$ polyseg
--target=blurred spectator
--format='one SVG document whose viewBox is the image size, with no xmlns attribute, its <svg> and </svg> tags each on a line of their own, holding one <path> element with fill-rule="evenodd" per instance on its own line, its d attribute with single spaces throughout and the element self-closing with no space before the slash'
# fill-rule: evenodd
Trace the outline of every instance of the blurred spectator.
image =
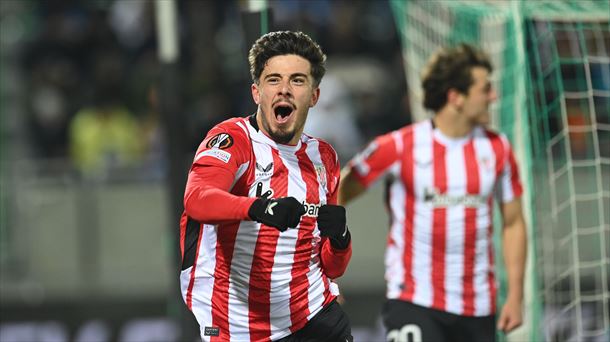
<svg viewBox="0 0 610 342">
<path fill-rule="evenodd" d="M 84 110 L 89 89 L 114 89 L 116 101 L 142 121 L 145 136 L 141 144 L 147 165 L 155 164 L 163 169 L 159 148 L 162 144 L 156 109 L 150 107 L 148 90 L 159 76 L 153 4 L 145 1 L 76 2 L 70 0 L 40 1 L 30 2 L 37 19 L 32 27 L 32 35 L 23 51 L 23 65 L 27 78 L 25 102 L 29 111 L 28 120 L 29 142 L 37 158 L 61 158 L 69 156 L 70 121 L 77 112 Z M 333 74 L 326 82 L 340 81 L 345 86 L 335 95 L 341 99 L 332 100 L 331 90 L 323 93 L 322 104 L 313 109 L 306 132 L 327 139 L 336 146 L 341 159 L 346 160 L 371 137 L 404 125 L 408 120 L 407 110 L 401 102 L 406 90 L 399 43 L 390 9 L 386 2 L 332 0 L 306 1 L 270 1 L 270 29 L 302 30 L 317 40 L 328 53 L 329 69 L 333 69 Z M 182 1 L 177 3 L 180 17 L 179 36 L 181 53 L 177 71 L 181 80 L 181 108 L 187 121 L 185 136 L 188 141 L 200 141 L 210 127 L 227 118 L 228 113 L 251 114 L 254 110 L 250 99 L 248 69 L 242 58 L 248 48 L 243 32 L 239 1 Z M 321 117 L 332 117 L 334 121 L 325 123 Z"/>
<path fill-rule="evenodd" d="M 154 19 L 152 7 L 154 2 L 146 1 L 116 1 L 110 5 L 107 16 L 107 19 L 111 28 L 115 34 L 122 47 L 129 51 L 137 51 L 143 48 L 155 33 L 153 23 Z"/>
<path fill-rule="evenodd" d="M 99 177 L 116 168 L 132 165 L 142 157 L 142 139 L 138 124 L 131 112 L 118 102 L 115 95 L 103 92 L 97 95 L 93 106 L 84 108 L 77 112 L 70 124 L 70 150 L 73 161 L 84 176 Z"/>
<path fill-rule="evenodd" d="M 42 157 L 61 157 L 65 156 L 65 149 L 67 141 L 68 105 L 61 89 L 51 82 L 43 79 L 37 79 L 32 82 L 30 90 L 29 102 L 29 107 L 31 115 L 29 119 L 32 139 L 35 144 L 36 154 Z M 50 69 L 60 65 L 48 65 L 43 67 Z M 69 63 L 64 66 L 68 67 Z"/>
<path fill-rule="evenodd" d="M 354 110 L 353 114 L 357 124 L 362 133 L 365 143 L 376 135 L 386 133 L 398 127 L 409 119 L 402 109 L 402 98 L 405 93 L 404 88 L 397 86 L 400 79 L 404 79 L 402 71 L 398 74 L 389 67 L 389 63 L 384 63 L 372 57 L 342 55 L 329 58 L 328 69 L 333 71 L 334 75 L 342 81 L 351 97 Z"/>
<path fill-rule="evenodd" d="M 342 165 L 354 155 L 362 146 L 364 142 L 360 131 L 356 124 L 356 111 L 345 84 L 329 70 L 320 84 L 320 97 L 317 105 L 310 109 L 306 123 L 304 132 L 309 135 L 321 138 L 327 141 L 334 147 L 338 154 Z"/>
<path fill-rule="evenodd" d="M 141 125 L 143 141 L 143 168 L 141 174 L 143 178 L 150 179 L 162 179 L 167 170 L 167 150 L 163 132 L 160 121 L 160 115 L 158 91 L 156 86 L 150 86 L 148 93 L 148 109 L 142 118 Z"/>
</svg>

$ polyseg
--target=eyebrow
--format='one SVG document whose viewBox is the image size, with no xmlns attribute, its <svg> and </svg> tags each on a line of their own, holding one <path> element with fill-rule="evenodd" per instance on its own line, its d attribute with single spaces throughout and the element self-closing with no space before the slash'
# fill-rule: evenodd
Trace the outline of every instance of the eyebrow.
<svg viewBox="0 0 610 342">
<path fill-rule="evenodd" d="M 307 78 L 307 75 L 303 73 L 294 73 L 289 76 L 291 78 L 299 77 L 303 77 Z M 282 77 L 282 75 L 278 73 L 273 73 L 265 76 L 264 79 L 267 79 L 271 77 Z"/>
</svg>

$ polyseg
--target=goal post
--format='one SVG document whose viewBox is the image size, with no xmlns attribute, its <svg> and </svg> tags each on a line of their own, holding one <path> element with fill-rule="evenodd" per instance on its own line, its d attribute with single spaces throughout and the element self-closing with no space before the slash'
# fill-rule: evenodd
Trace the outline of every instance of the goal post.
<svg viewBox="0 0 610 342">
<path fill-rule="evenodd" d="M 541 294 L 545 304 L 544 316 L 545 338 L 551 340 L 593 340 L 607 338 L 610 331 L 610 292 L 610 141 L 610 15 L 608 2 L 583 1 L 575 3 L 569 15 L 565 13 L 565 8 L 538 8 L 537 15 L 527 22 L 528 55 L 532 61 L 530 68 L 530 101 L 531 149 L 535 162 L 534 180 L 539 217 L 538 231 L 541 278 Z"/>
<path fill-rule="evenodd" d="M 478 46 L 488 53 L 494 67 L 492 82 L 500 96 L 491 109 L 493 126 L 506 134 L 513 144 L 525 190 L 522 200 L 528 228 L 528 253 L 526 282 L 524 327 L 508 337 L 515 340 L 572 339 L 579 340 L 603 336 L 610 330 L 608 314 L 609 298 L 608 288 L 610 229 L 610 138 L 609 65 L 610 35 L 609 24 L 610 10 L 608 0 L 549 0 L 527 1 L 461 0 L 446 1 L 426 0 L 390 0 L 401 41 L 412 119 L 418 121 L 431 116 L 422 106 L 421 73 L 428 58 L 439 48 L 464 42 Z M 501 262 L 497 262 L 497 275 L 500 285 L 497 303 L 502 304 L 505 296 L 506 275 Z M 495 240 L 499 240 L 499 216 L 496 212 Z M 500 245 L 496 243 L 496 262 L 502 258 Z"/>
</svg>

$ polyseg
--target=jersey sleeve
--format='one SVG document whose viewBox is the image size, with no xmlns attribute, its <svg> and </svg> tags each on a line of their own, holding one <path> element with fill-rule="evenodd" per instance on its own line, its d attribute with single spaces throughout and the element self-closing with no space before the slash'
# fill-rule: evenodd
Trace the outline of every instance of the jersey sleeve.
<svg viewBox="0 0 610 342">
<path fill-rule="evenodd" d="M 250 143 L 246 132 L 241 129 L 237 124 L 231 121 L 225 121 L 210 130 L 196 152 L 191 170 L 200 166 L 208 166 L 222 168 L 235 175 L 240 166 L 250 158 Z"/>
<path fill-rule="evenodd" d="M 216 224 L 229 221 L 248 219 L 248 210 L 255 198 L 237 196 L 229 192 L 231 187 L 240 176 L 240 171 L 247 167 L 250 156 L 250 148 L 248 135 L 238 126 L 230 121 L 219 124 L 210 131 L 199 147 L 196 154 L 188 176 L 184 198 L 185 211 L 188 216 L 203 223 Z"/>
<path fill-rule="evenodd" d="M 350 240 L 348 247 L 344 249 L 337 249 L 332 246 L 328 238 L 324 237 L 323 240 L 321 250 L 321 262 L 324 273 L 331 279 L 335 279 L 343 275 L 350 261 L 352 253 L 352 245 Z"/>
<path fill-rule="evenodd" d="M 352 255 L 351 240 L 347 248 L 343 249 L 337 249 L 333 247 L 327 237 L 323 237 L 321 244 L 321 260 L 322 268 L 327 276 L 332 279 L 337 278 L 344 274 Z M 338 188 L 340 177 L 340 165 L 337 153 L 329 144 L 325 143 L 321 146 L 321 152 L 326 171 L 327 195 L 327 204 L 337 205 Z"/>
<path fill-rule="evenodd" d="M 321 155 L 325 168 L 326 173 L 325 176 L 327 191 L 327 197 L 326 202 L 329 204 L 337 204 L 338 190 L 339 183 L 340 179 L 340 165 L 337 153 L 329 144 L 324 142 L 321 148 Z"/>
<path fill-rule="evenodd" d="M 496 197 L 503 203 L 509 202 L 521 196 L 523 192 L 522 184 L 521 184 L 518 167 L 512 148 L 506 137 L 502 135 L 501 139 L 505 151 L 503 165 L 498 184 Z"/>
<path fill-rule="evenodd" d="M 399 158 L 399 153 L 395 137 L 398 133 L 394 132 L 380 136 L 371 142 L 363 151 L 358 154 L 349 162 L 348 166 L 357 181 L 367 188 L 379 178 L 385 174 L 389 169 Z"/>
</svg>

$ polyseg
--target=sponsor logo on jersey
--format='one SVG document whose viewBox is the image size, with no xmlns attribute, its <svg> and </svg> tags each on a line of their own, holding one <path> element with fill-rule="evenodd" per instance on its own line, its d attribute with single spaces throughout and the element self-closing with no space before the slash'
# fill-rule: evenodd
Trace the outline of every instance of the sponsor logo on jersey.
<svg viewBox="0 0 610 342">
<path fill-rule="evenodd" d="M 314 217 L 318 216 L 319 209 L 321 205 L 317 204 L 309 203 L 303 200 L 302 204 L 305 210 L 304 216 Z M 258 182 L 254 185 L 256 189 L 255 192 L 256 197 L 273 198 L 273 193 L 274 193 L 273 189 L 267 189 L 264 193 L 263 190 L 264 186 L 262 182 Z M 265 212 L 271 215 L 274 215 L 273 209 L 278 204 L 275 202 L 271 202 L 266 206 Z"/>
<path fill-rule="evenodd" d="M 229 152 L 220 150 L 218 149 L 209 149 L 211 150 L 206 150 L 198 154 L 195 160 L 197 160 L 202 157 L 205 156 L 209 156 L 220 160 L 224 162 L 224 163 L 228 163 L 231 157 L 231 155 Z"/>
<path fill-rule="evenodd" d="M 220 332 L 220 331 L 219 327 L 210 327 L 206 326 L 205 328 L 204 326 L 204 336 L 219 336 Z"/>
<path fill-rule="evenodd" d="M 257 178 L 264 177 L 268 177 L 272 176 L 273 172 L 273 162 L 271 162 L 265 166 L 260 164 L 256 161 L 256 170 L 255 174 Z"/>
<path fill-rule="evenodd" d="M 273 166 L 273 162 L 269 163 L 268 165 L 264 167 L 260 164 L 257 162 L 256 161 L 256 166 L 257 170 L 261 171 L 262 172 L 268 172 L 272 170 Z"/>
<path fill-rule="evenodd" d="M 448 207 L 453 206 L 462 205 L 466 207 L 481 207 L 485 205 L 486 201 L 484 196 L 469 194 L 453 196 L 447 194 L 443 194 L 439 193 L 436 189 L 424 188 L 424 201 L 432 204 L 436 207 Z"/>
<path fill-rule="evenodd" d="M 215 148 L 216 149 L 226 149 L 232 146 L 234 141 L 230 134 L 224 133 L 219 133 L 213 137 L 207 142 L 206 147 L 211 149 Z"/>
<path fill-rule="evenodd" d="M 320 204 L 313 204 L 303 201 L 302 203 L 306 211 L 304 215 L 303 216 L 313 217 L 317 217 L 319 212 Z"/>
</svg>

